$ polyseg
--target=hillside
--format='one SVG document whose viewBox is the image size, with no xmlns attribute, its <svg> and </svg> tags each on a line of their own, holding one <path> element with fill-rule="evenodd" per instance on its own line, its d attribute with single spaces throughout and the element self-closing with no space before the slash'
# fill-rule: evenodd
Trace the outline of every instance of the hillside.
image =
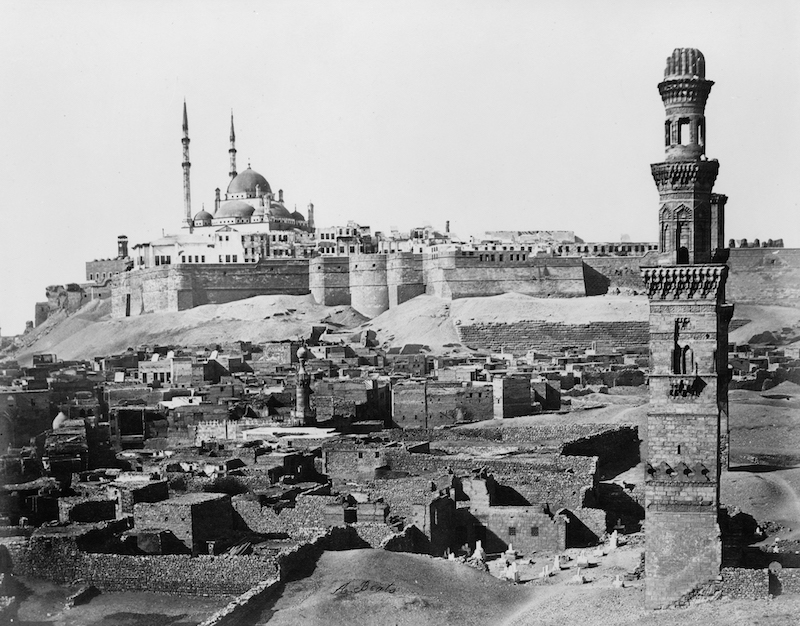
<svg viewBox="0 0 800 626">
<path fill-rule="evenodd" d="M 488 324 L 515 324 L 532 321 L 563 325 L 586 325 L 590 323 L 647 323 L 648 301 L 644 296 L 600 296 L 580 298 L 538 298 L 509 292 L 498 296 L 461 299 L 450 301 L 424 294 L 369 320 L 348 306 L 328 307 L 316 304 L 311 296 L 260 296 L 226 304 L 201 306 L 182 312 L 149 314 L 128 318 L 111 318 L 109 301 L 93 301 L 71 316 L 60 311 L 24 338 L 24 345 L 13 357 L 27 365 L 34 353 L 56 353 L 60 359 L 90 359 L 95 356 L 116 353 L 141 344 L 170 344 L 192 346 L 246 341 L 261 342 L 289 339 L 308 334 L 312 325 L 326 324 L 333 330 L 373 330 L 382 346 L 421 344 L 438 353 L 463 351 L 458 331 L 460 327 L 477 327 Z M 736 305 L 731 341 L 744 342 L 755 334 L 765 331 L 777 332 L 784 327 L 800 328 L 800 311 L 791 307 L 756 305 Z"/>
<path fill-rule="evenodd" d="M 328 324 L 332 327 L 355 327 L 366 319 L 348 306 L 327 307 L 319 305 L 309 296 L 262 296 L 220 305 L 206 305 L 179 312 L 154 313 L 128 318 L 111 318 L 109 301 L 93 301 L 69 317 L 62 312 L 46 321 L 27 338 L 26 344 L 15 356 L 21 364 L 29 363 L 34 353 L 54 353 L 62 360 L 90 359 L 95 356 L 122 352 L 128 348 L 144 344 L 196 346 L 212 344 L 224 344 L 239 341 L 265 342 L 291 339 L 308 334 L 312 325 Z"/>
</svg>

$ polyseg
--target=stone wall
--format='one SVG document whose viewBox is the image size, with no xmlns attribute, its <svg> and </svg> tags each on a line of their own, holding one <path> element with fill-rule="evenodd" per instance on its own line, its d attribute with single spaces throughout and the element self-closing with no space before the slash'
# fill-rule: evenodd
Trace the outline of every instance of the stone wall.
<svg viewBox="0 0 800 626">
<path fill-rule="evenodd" d="M 598 341 L 609 342 L 612 346 L 625 349 L 632 348 L 642 348 L 648 345 L 649 329 L 647 320 L 615 322 L 592 322 L 588 324 L 568 324 L 533 320 L 502 324 L 498 323 L 487 323 L 457 326 L 460 342 L 469 348 L 497 351 L 504 350 L 518 356 L 524 356 L 530 349 L 546 353 L 561 352 L 566 348 L 586 349 L 592 347 L 592 342 Z"/>
<path fill-rule="evenodd" d="M 296 498 L 294 506 L 276 507 L 261 504 L 259 500 L 250 496 L 235 496 L 232 500 L 233 507 L 237 524 L 243 523 L 246 528 L 254 532 L 266 534 L 275 533 L 286 533 L 293 537 L 299 529 L 324 529 L 327 525 L 325 514 L 326 507 L 331 504 L 336 504 L 339 500 L 338 496 L 313 495 L 306 496 L 300 495 Z"/>
<path fill-rule="evenodd" d="M 720 533 L 716 518 L 716 512 L 648 511 L 645 526 L 645 534 L 648 539 L 646 568 L 645 605 L 650 608 L 667 607 L 690 592 L 699 584 L 717 579 L 721 559 L 721 548 Z M 682 537 L 681 541 L 667 540 L 675 537 Z"/>
<path fill-rule="evenodd" d="M 587 496 L 586 491 L 595 488 L 596 457 L 564 457 L 553 455 L 540 460 L 524 459 L 516 461 L 481 458 L 468 458 L 406 452 L 396 448 L 390 448 L 385 452 L 392 470 L 405 471 L 413 475 L 436 473 L 446 474 L 450 470 L 457 473 L 466 474 L 481 468 L 493 475 L 497 482 L 514 489 L 528 504 L 549 503 L 553 509 L 564 507 L 575 509 L 584 506 Z"/>
<path fill-rule="evenodd" d="M 327 306 L 347 305 L 351 304 L 349 261 L 347 257 L 316 257 L 310 261 L 309 272 L 309 285 L 311 293 L 317 303 Z"/>
<path fill-rule="evenodd" d="M 392 387 L 392 421 L 401 428 L 426 429 L 447 426 L 466 421 L 480 421 L 492 419 L 492 386 L 424 381 L 400 381 Z"/>
<path fill-rule="evenodd" d="M 736 303 L 769 304 L 788 306 L 800 306 L 800 249 L 780 248 L 735 248 L 730 251 L 729 265 L 730 271 L 726 288 L 728 301 Z"/>
<path fill-rule="evenodd" d="M 8 548 L 15 575 L 24 575 L 67 584 L 79 579 L 104 591 L 149 591 L 163 593 L 226 595 L 241 594 L 263 581 L 276 577 L 286 581 L 312 567 L 323 550 L 342 550 L 369 546 L 353 528 L 334 528 L 317 534 L 308 541 L 268 556 L 214 556 L 202 555 L 195 557 L 184 555 L 143 556 L 89 553 L 83 551 L 72 536 L 34 536 L 29 540 L 5 539 L 1 542 Z"/>
<path fill-rule="evenodd" d="M 351 306 L 357 311 L 369 317 L 374 317 L 389 309 L 389 292 L 387 278 L 387 256 L 380 254 L 356 254 L 349 257 L 349 265 Z"/>
<path fill-rule="evenodd" d="M 776 580 L 778 584 L 778 591 L 782 594 L 790 593 L 793 594 L 800 594 L 800 569 L 783 568 L 771 574 Z"/>
<path fill-rule="evenodd" d="M 626 293 L 642 293 L 644 288 L 640 275 L 640 265 L 641 257 L 630 257 L 610 256 L 608 257 L 586 257 L 582 259 L 587 296 L 600 295 L 619 292 Z"/>
<path fill-rule="evenodd" d="M 395 253 L 388 256 L 387 267 L 387 278 L 389 302 L 390 308 L 395 307 L 417 296 L 425 293 L 425 289 L 423 265 L 423 255 L 411 253 Z"/>
<path fill-rule="evenodd" d="M 447 299 L 496 295 L 513 292 L 542 297 L 555 296 L 586 296 L 583 273 L 583 266 L 580 258 L 552 257 L 545 258 L 533 257 L 519 251 L 500 251 L 489 252 L 454 251 L 429 255 L 424 260 L 426 293 Z"/>
<path fill-rule="evenodd" d="M 112 285 L 112 317 L 132 316 L 155 311 L 181 311 L 205 304 L 221 304 L 259 295 L 285 294 L 294 295 L 304 295 L 309 293 L 309 262 L 303 259 L 260 260 L 257 264 L 236 264 L 168 265 L 122 273 L 114 278 Z"/>
<path fill-rule="evenodd" d="M 769 571 L 765 569 L 723 568 L 721 572 L 722 578 L 722 586 L 721 590 L 724 595 L 732 598 L 754 600 L 766 598 L 770 595 L 769 582 Z"/>
</svg>

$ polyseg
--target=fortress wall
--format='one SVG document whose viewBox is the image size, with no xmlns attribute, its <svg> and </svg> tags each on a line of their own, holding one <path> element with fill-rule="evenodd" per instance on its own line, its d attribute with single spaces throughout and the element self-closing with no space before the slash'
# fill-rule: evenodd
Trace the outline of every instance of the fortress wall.
<svg viewBox="0 0 800 626">
<path fill-rule="evenodd" d="M 389 300 L 389 306 L 394 307 L 417 296 L 425 293 L 425 287 L 423 265 L 423 255 L 411 253 L 395 253 L 388 256 L 387 263 L 387 277 Z"/>
<path fill-rule="evenodd" d="M 542 297 L 555 296 L 586 296 L 581 258 L 554 258 L 528 257 L 524 260 L 516 260 L 522 253 L 515 251 L 497 251 L 488 253 L 475 252 L 473 256 L 465 256 L 458 252 L 444 254 L 426 260 L 427 293 L 449 299 L 496 295 L 513 292 Z"/>
<path fill-rule="evenodd" d="M 610 257 L 586 257 L 582 258 L 586 291 L 586 295 L 603 295 L 618 289 L 623 292 L 636 291 L 642 294 L 644 287 L 640 274 L 640 264 L 642 257 L 637 256 L 619 257 L 608 256 Z"/>
<path fill-rule="evenodd" d="M 387 280 L 387 255 L 381 254 L 357 254 L 350 256 L 349 263 L 351 306 L 360 313 L 369 317 L 375 317 L 389 309 L 389 292 Z"/>
<path fill-rule="evenodd" d="M 524 355 L 529 349 L 548 353 L 559 352 L 568 346 L 580 349 L 590 348 L 593 341 L 604 341 L 621 348 L 640 348 L 648 346 L 649 336 L 648 320 L 621 322 L 593 322 L 586 324 L 564 324 L 559 322 L 525 321 L 505 324 L 493 323 L 456 326 L 462 344 L 471 348 L 498 351 L 503 349 L 519 356 Z"/>
<path fill-rule="evenodd" d="M 309 293 L 308 260 L 265 260 L 253 265 L 238 264 L 178 265 L 162 266 L 123 273 L 113 279 L 112 286 L 112 317 L 126 317 L 127 301 L 130 296 L 129 316 L 134 316 L 148 312 L 181 311 L 205 304 L 221 304 L 259 295 L 287 294 L 292 295 L 304 295 Z"/>
<path fill-rule="evenodd" d="M 451 252 L 425 256 L 411 253 L 356 255 L 349 257 L 319 257 L 309 261 L 305 259 L 268 259 L 255 264 L 171 265 L 120 273 L 111 283 L 112 316 L 121 317 L 149 312 L 186 310 L 203 304 L 230 302 L 258 295 L 282 294 L 303 295 L 311 292 L 319 303 L 331 306 L 349 304 L 364 314 L 373 317 L 422 293 L 449 299 L 486 296 L 517 292 L 540 297 L 598 295 L 620 290 L 627 293 L 644 290 L 640 275 L 641 257 L 536 257 L 516 260 L 522 254 L 515 251 L 475 252 L 472 256 Z M 730 302 L 800 305 L 800 249 L 776 248 L 733 248 L 730 253 L 727 295 Z M 542 337 L 541 346 L 558 341 Z M 569 345 L 584 345 L 576 341 Z"/>
<path fill-rule="evenodd" d="M 310 261 L 309 270 L 309 287 L 312 295 L 317 303 L 327 306 L 347 305 L 351 304 L 349 262 L 348 257 L 316 257 Z"/>
<path fill-rule="evenodd" d="M 160 311 L 180 311 L 179 303 L 191 299 L 191 277 L 174 266 L 160 266 L 137 271 L 126 272 L 114 277 L 111 284 L 112 317 L 134 316 L 149 312 Z"/>
<path fill-rule="evenodd" d="M 192 286 L 193 306 L 205 304 L 221 304 L 259 295 L 304 295 L 309 293 L 309 261 L 305 259 L 264 259 L 255 264 L 229 265 L 204 265 L 188 268 L 193 280 Z"/>
<path fill-rule="evenodd" d="M 730 271 L 726 287 L 727 300 L 734 303 L 771 304 L 787 306 L 800 306 L 800 248 L 733 248 L 730 252 L 729 264 Z"/>
</svg>

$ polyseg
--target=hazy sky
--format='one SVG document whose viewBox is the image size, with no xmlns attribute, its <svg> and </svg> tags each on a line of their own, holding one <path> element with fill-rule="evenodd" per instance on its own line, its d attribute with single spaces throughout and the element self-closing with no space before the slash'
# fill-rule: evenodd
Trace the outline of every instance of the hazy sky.
<svg viewBox="0 0 800 626">
<path fill-rule="evenodd" d="M 86 260 L 116 256 L 116 235 L 126 234 L 133 243 L 178 230 L 182 216 L 181 109 L 184 97 L 189 107 L 193 212 L 213 207 L 214 188 L 227 186 L 229 115 L 235 110 L 239 172 L 248 162 L 303 213 L 312 200 L 320 227 L 352 220 L 379 230 L 449 222 L 462 237 L 489 229 L 569 229 L 586 240 L 656 239 L 658 197 L 648 166 L 663 159 L 663 107 L 656 86 L 662 78 L 666 58 L 675 47 L 698 47 L 706 57 L 708 79 L 715 81 L 707 108 L 707 154 L 722 164 L 714 191 L 727 194 L 727 238 L 783 238 L 787 246 L 800 246 L 800 119 L 800 3 L 793 1 L 611 1 L 297 2 L 133 2 L 0 2 L 0 172 L 4 196 L 0 244 L 0 327 L 4 335 L 20 333 L 47 285 L 84 281 Z"/>
</svg>

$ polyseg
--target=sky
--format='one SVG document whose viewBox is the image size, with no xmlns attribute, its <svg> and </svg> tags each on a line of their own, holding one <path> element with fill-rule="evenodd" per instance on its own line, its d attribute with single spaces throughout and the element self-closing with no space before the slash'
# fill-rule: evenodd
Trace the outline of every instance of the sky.
<svg viewBox="0 0 800 626">
<path fill-rule="evenodd" d="M 663 159 L 663 106 L 657 90 L 667 58 L 675 47 L 697 47 L 706 55 L 706 78 L 715 81 L 706 109 L 708 157 L 721 161 L 715 192 L 727 194 L 727 238 L 783 238 L 787 247 L 800 247 L 800 74 L 800 4 L 793 0 L 656 2 L 571 0 L 345 1 L 42 1 L 34 3 L 5 0 L 0 5 L 0 176 L 4 198 L 0 227 L 0 331 L 4 336 L 21 333 L 48 285 L 85 281 L 85 261 L 116 256 L 116 236 L 126 234 L 132 244 L 178 231 L 183 216 L 181 118 L 184 99 L 190 116 L 192 213 L 213 208 L 214 189 L 227 187 L 230 112 L 235 114 L 239 172 L 249 163 L 304 214 L 313 201 L 317 226 L 334 226 L 352 220 L 382 231 L 430 224 L 465 237 L 489 230 L 571 230 L 585 240 L 656 241 L 658 197 L 648 166 Z"/>
</svg>

